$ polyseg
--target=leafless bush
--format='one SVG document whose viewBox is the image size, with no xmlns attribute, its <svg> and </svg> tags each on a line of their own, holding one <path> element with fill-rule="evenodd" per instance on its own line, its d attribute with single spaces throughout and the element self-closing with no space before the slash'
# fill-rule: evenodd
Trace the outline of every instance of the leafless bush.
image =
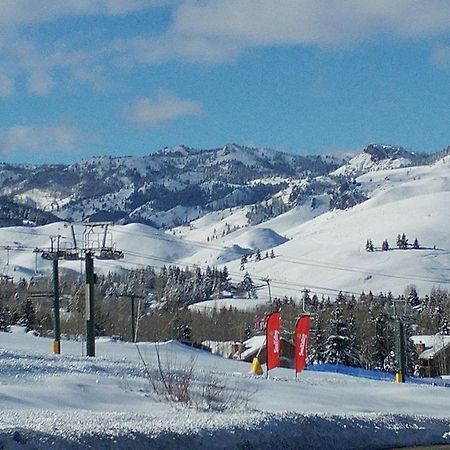
<svg viewBox="0 0 450 450">
<path fill-rule="evenodd" d="M 137 344 L 138 354 L 143 365 L 146 376 L 152 390 L 156 393 L 157 397 L 162 398 L 167 401 L 187 406 L 191 406 L 201 409 L 221 411 L 231 408 L 236 409 L 247 407 L 250 397 L 252 393 L 246 390 L 237 390 L 227 386 L 222 377 L 213 371 L 206 372 L 204 376 L 199 376 L 195 371 L 196 358 L 192 358 L 187 362 L 183 364 L 177 364 L 176 360 L 172 358 L 168 358 L 163 365 L 159 349 L 159 344 L 155 344 L 157 363 L 157 369 L 151 371 Z"/>
<path fill-rule="evenodd" d="M 206 373 L 201 382 L 201 388 L 199 393 L 196 397 L 196 406 L 199 408 L 203 408 L 209 410 L 217 410 L 221 411 L 232 408 L 235 409 L 246 408 L 253 392 L 241 389 L 234 389 L 227 385 L 217 373 L 211 371 Z"/>
</svg>

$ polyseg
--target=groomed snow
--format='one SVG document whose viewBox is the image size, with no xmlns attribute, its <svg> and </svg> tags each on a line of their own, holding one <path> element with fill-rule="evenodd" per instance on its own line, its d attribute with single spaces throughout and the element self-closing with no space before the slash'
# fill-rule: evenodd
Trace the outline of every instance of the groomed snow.
<svg viewBox="0 0 450 450">
<path fill-rule="evenodd" d="M 336 374 L 304 371 L 295 381 L 292 369 L 271 370 L 270 379 L 249 375 L 250 364 L 227 359 L 174 342 L 159 344 L 162 362 L 169 360 L 181 366 L 193 357 L 195 361 L 194 381 L 199 384 L 207 372 L 214 372 L 231 392 L 248 393 L 248 405 L 240 407 L 233 403 L 224 411 L 217 412 L 177 406 L 158 399 L 150 388 L 134 345 L 103 338 L 97 341 L 95 358 L 81 357 L 81 343 L 69 341 L 62 341 L 62 355 L 49 355 L 50 339 L 17 333 L 0 333 L 0 447 L 17 449 L 74 448 L 159 448 L 175 449 L 186 448 L 255 448 L 379 449 L 410 445 L 450 442 L 449 389 L 433 386 L 376 381 Z M 152 373 L 156 370 L 155 344 L 141 343 L 140 347 Z"/>
</svg>

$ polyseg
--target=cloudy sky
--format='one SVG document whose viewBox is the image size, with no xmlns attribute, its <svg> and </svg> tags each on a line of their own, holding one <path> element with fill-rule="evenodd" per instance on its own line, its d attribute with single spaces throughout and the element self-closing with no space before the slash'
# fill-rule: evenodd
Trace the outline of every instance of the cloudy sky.
<svg viewBox="0 0 450 450">
<path fill-rule="evenodd" d="M 390 143 L 421 151 L 437 151 L 450 144 L 450 0 L 63 0 L 0 0 L 0 162 L 69 162 L 95 155 L 129 155 L 147 154 L 163 147 L 179 144 L 202 148 L 216 147 L 232 142 L 248 145 L 269 147 L 300 154 L 356 150 L 371 142 Z"/>
</svg>

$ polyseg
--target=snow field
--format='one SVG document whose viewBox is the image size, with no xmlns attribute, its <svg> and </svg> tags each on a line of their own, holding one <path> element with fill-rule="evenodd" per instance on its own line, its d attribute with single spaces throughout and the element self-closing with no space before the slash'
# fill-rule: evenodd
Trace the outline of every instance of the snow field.
<svg viewBox="0 0 450 450">
<path fill-rule="evenodd" d="M 7 448 L 21 449 L 68 448 L 118 448 L 208 448 L 212 449 L 235 448 L 293 448 L 374 449 L 425 443 L 448 443 L 450 439 L 450 389 L 431 386 L 374 381 L 337 374 L 304 371 L 296 381 L 292 370 L 278 368 L 272 371 L 269 378 L 250 376 L 248 363 L 230 360 L 174 342 L 160 343 L 159 348 L 162 361 L 170 360 L 180 366 L 195 358 L 194 382 L 198 383 L 206 373 L 214 372 L 229 389 L 248 393 L 248 405 L 236 408 L 232 403 L 225 411 L 217 412 L 185 407 L 165 402 L 150 389 L 134 345 L 103 338 L 96 342 L 96 358 L 82 357 L 80 342 L 62 341 L 62 355 L 49 355 L 51 339 L 16 333 L 0 333 L 0 442 Z M 156 371 L 156 351 L 153 343 L 140 343 L 140 347 L 151 371 Z"/>
</svg>

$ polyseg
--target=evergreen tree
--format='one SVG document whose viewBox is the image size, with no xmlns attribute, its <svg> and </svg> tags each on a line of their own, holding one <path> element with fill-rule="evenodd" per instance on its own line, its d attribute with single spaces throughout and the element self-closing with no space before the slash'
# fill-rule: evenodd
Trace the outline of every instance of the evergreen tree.
<svg viewBox="0 0 450 450">
<path fill-rule="evenodd" d="M 413 249 L 418 249 L 420 248 L 419 243 L 417 237 L 416 237 L 413 244 Z"/>
<path fill-rule="evenodd" d="M 302 301 L 306 311 L 309 307 L 311 302 L 311 297 L 310 299 L 309 292 L 311 292 L 307 289 L 304 289 L 302 292 Z"/>
<path fill-rule="evenodd" d="M 259 249 L 256 250 L 255 259 L 257 261 L 261 261 L 261 253 Z"/>
<path fill-rule="evenodd" d="M 7 329 L 8 324 L 7 317 L 7 312 L 0 304 L 0 331 L 6 331 Z"/>
<path fill-rule="evenodd" d="M 388 251 L 389 249 L 389 244 L 387 240 L 388 239 L 385 239 L 382 244 L 382 251 Z"/>
<path fill-rule="evenodd" d="M 253 298 L 257 298 L 257 295 L 255 286 L 252 279 L 249 274 L 250 273 L 246 272 L 242 281 L 240 284 L 241 289 L 245 292 L 246 292 L 247 296 L 249 299 Z"/>
<path fill-rule="evenodd" d="M 410 327 L 405 326 L 406 342 L 406 369 L 407 373 L 411 374 L 415 373 L 418 362 L 418 356 L 415 345 L 413 340 L 406 336 L 411 336 Z"/>
<path fill-rule="evenodd" d="M 329 335 L 325 343 L 325 348 L 324 359 L 326 363 L 335 364 L 342 364 L 350 366 L 359 366 L 360 360 L 358 352 L 355 343 L 355 336 L 354 321 L 352 317 L 348 320 L 344 319 L 343 311 L 341 307 L 337 305 L 330 319 Z"/>
<path fill-rule="evenodd" d="M 272 248 L 270 252 L 270 257 L 271 259 L 275 258 L 274 250 Z"/>
<path fill-rule="evenodd" d="M 27 331 L 34 329 L 36 322 L 36 315 L 35 310 L 30 298 L 27 297 L 20 306 L 20 313 L 19 324 L 25 327 Z"/>
<path fill-rule="evenodd" d="M 407 249 L 408 247 L 408 240 L 405 234 L 406 233 L 403 233 L 401 239 L 401 249 Z"/>
<path fill-rule="evenodd" d="M 325 360 L 325 337 L 322 322 L 323 322 L 323 318 L 321 314 L 317 315 L 316 327 L 315 331 L 312 335 L 308 351 L 308 364 L 322 364 Z"/>
<path fill-rule="evenodd" d="M 439 330 L 442 335 L 449 336 L 450 334 L 450 327 L 447 318 L 444 317 L 443 319 Z"/>
<path fill-rule="evenodd" d="M 415 287 L 411 287 L 410 291 L 408 295 L 407 300 L 408 304 L 413 307 L 417 306 L 420 304 L 420 300 L 416 289 Z"/>
<path fill-rule="evenodd" d="M 390 350 L 389 342 L 391 341 L 390 336 L 388 325 L 386 319 L 381 311 L 374 320 L 375 333 L 372 339 L 371 351 L 372 349 L 371 367 L 375 369 L 383 369 L 386 358 L 389 356 Z"/>
</svg>

